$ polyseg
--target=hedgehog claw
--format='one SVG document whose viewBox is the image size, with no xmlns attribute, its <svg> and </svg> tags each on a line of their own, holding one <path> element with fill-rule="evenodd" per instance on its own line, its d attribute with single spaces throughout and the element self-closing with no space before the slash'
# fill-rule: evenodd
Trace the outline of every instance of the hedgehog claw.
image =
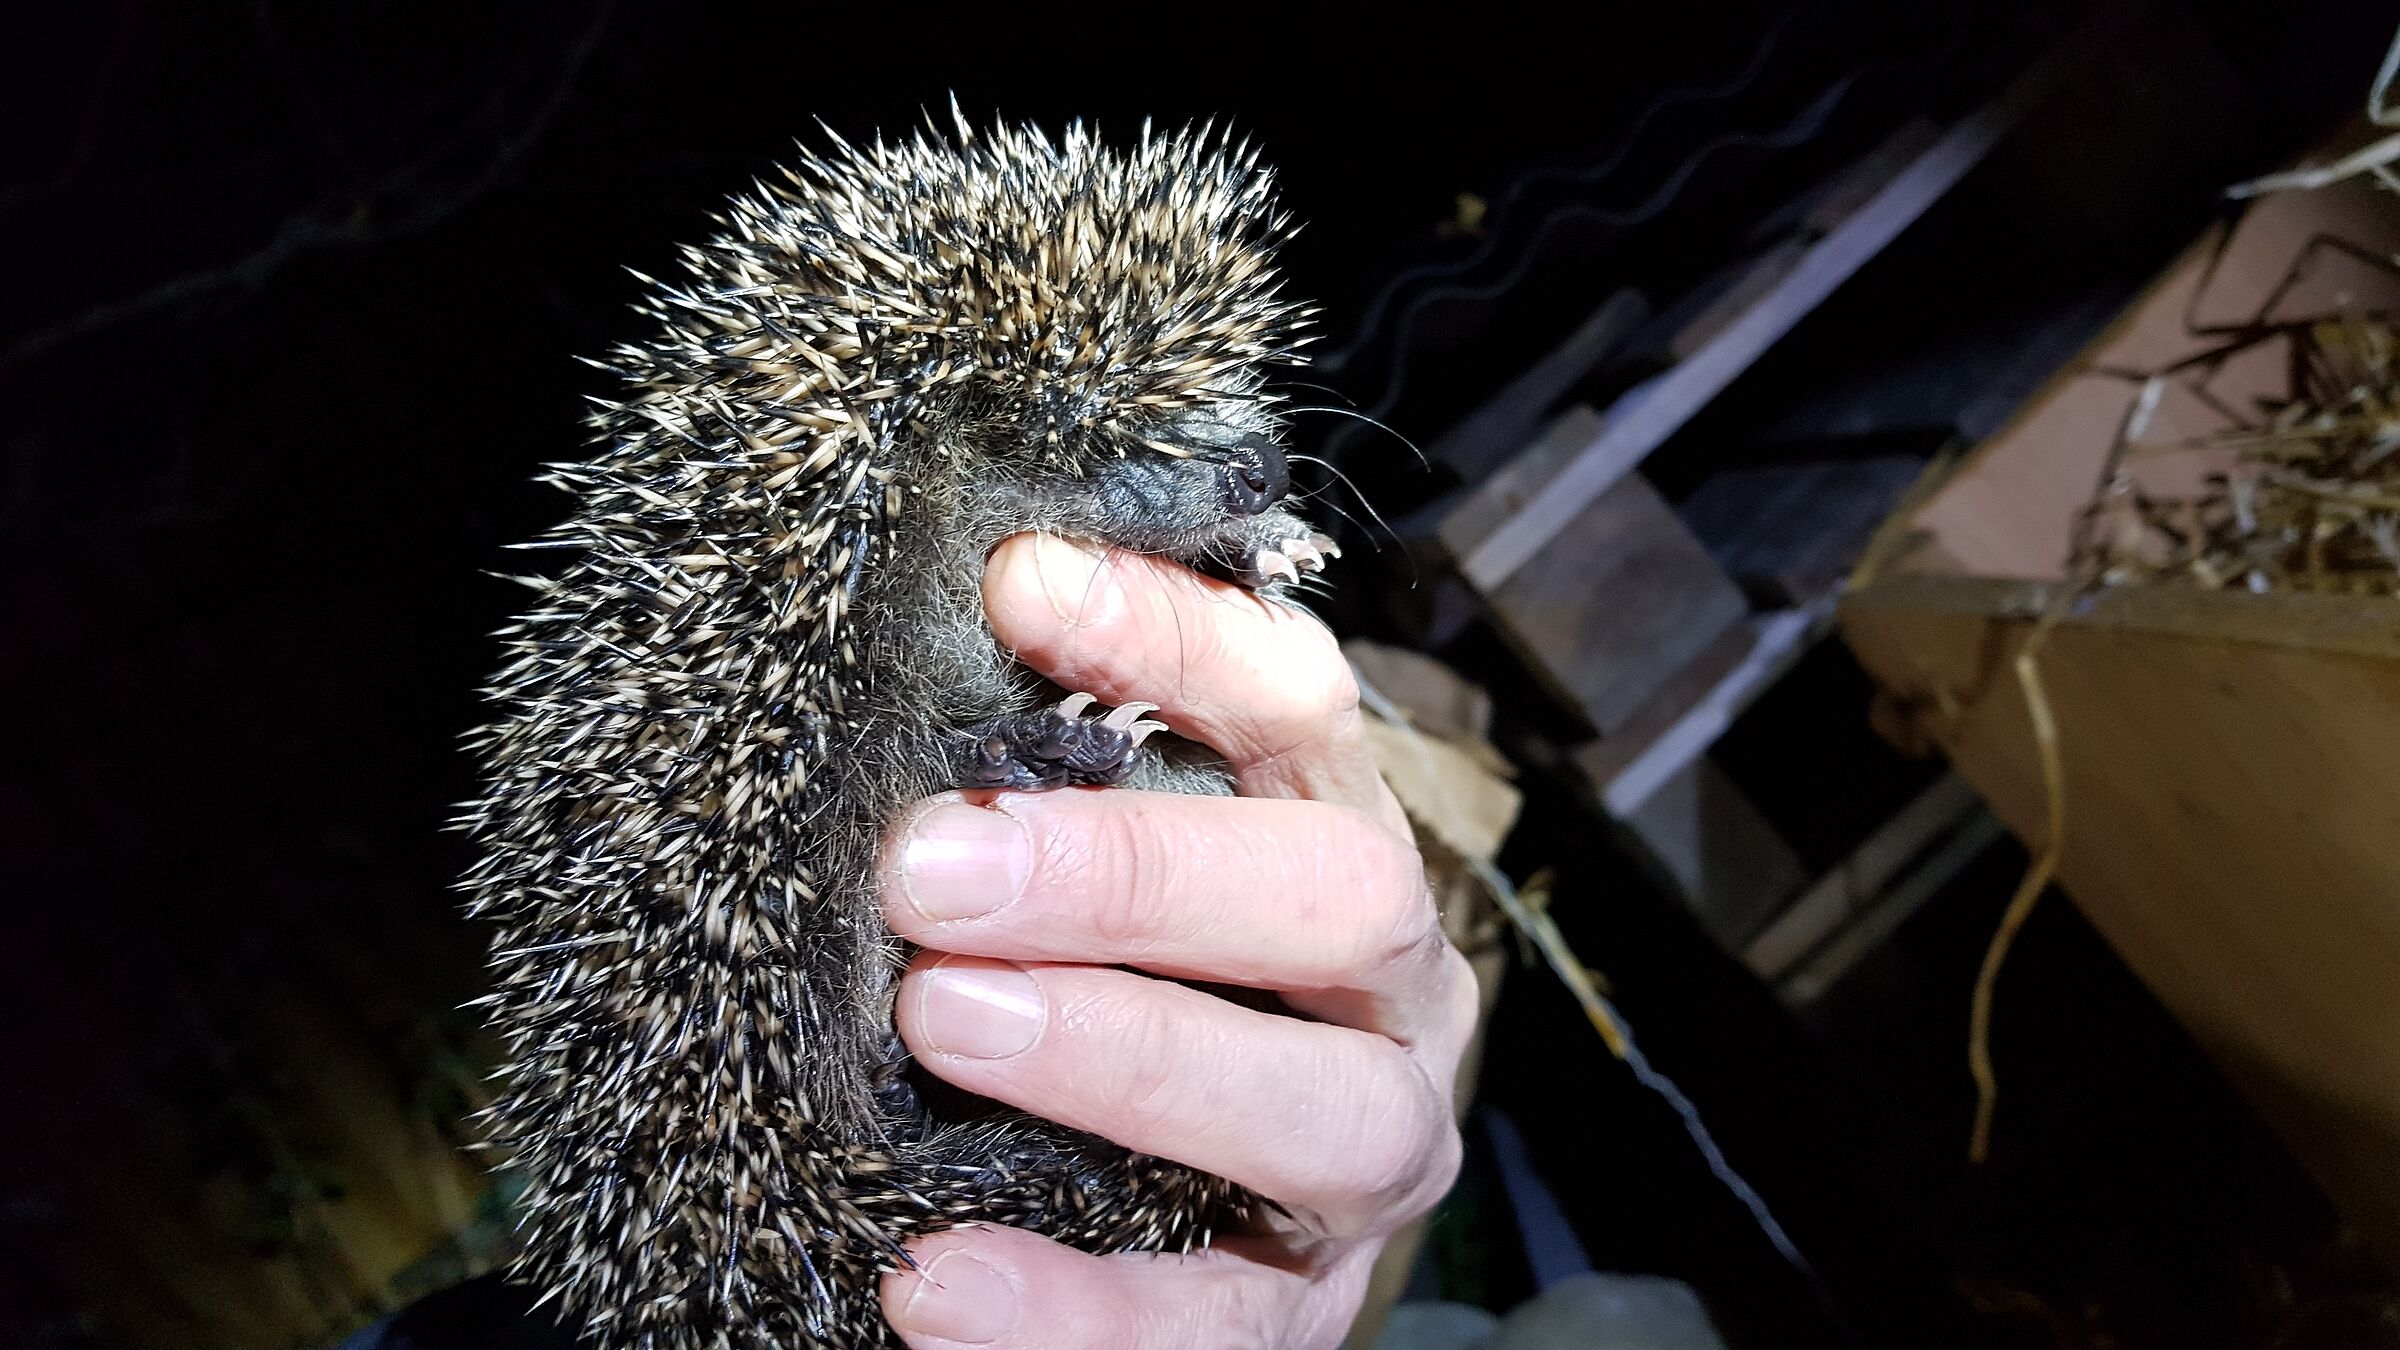
<svg viewBox="0 0 2400 1350">
<path fill-rule="evenodd" d="M 1101 725 L 1115 730 L 1126 731 L 1146 713 L 1158 710 L 1159 705 L 1145 702 L 1129 702 L 1118 707 L 1101 720 Z"/>
<path fill-rule="evenodd" d="M 1151 734 L 1168 729 L 1165 723 L 1146 719 L 1135 722 L 1125 729 L 1133 745 L 1140 746 Z"/>
<path fill-rule="evenodd" d="M 1312 573 L 1322 571 L 1328 559 L 1340 556 L 1340 550 L 1331 537 L 1321 532 L 1312 532 L 1304 538 L 1297 537 L 1283 541 L 1281 551 L 1302 571 Z"/>
<path fill-rule="evenodd" d="M 1269 580 L 1280 578 L 1288 582 L 1298 583 L 1299 573 L 1291 559 L 1280 552 L 1272 549 L 1261 548 L 1255 552 L 1251 566 L 1251 574 L 1260 580 L 1256 583 L 1263 586 Z"/>
<path fill-rule="evenodd" d="M 1084 710 L 1097 702 L 1096 696 L 1087 692 L 1076 692 L 1070 694 L 1056 705 L 1054 710 L 1057 716 L 1063 719 L 1075 719 L 1080 717 Z"/>
</svg>

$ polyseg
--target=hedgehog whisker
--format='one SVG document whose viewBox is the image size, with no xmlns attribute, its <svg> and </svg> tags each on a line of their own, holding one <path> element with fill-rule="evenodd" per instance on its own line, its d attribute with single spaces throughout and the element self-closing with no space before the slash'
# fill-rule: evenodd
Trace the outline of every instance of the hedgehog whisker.
<svg viewBox="0 0 2400 1350">
<path fill-rule="evenodd" d="M 1381 430 L 1398 440 L 1419 460 L 1420 465 L 1430 470 L 1430 461 L 1421 448 L 1407 437 L 1376 417 L 1354 410 L 1327 405 L 1296 405 L 1280 410 L 1292 414 L 1319 412 L 1348 417 Z"/>
<path fill-rule="evenodd" d="M 1311 389 L 1319 391 L 1337 398 L 1347 398 L 1344 392 L 1332 386 L 1310 381 L 1291 379 L 1282 379 L 1277 382 L 1287 387 Z"/>
<path fill-rule="evenodd" d="M 1330 461 L 1322 457 L 1303 453 L 1290 453 L 1286 456 L 1291 462 L 1313 464 L 1323 468 L 1349 490 L 1372 520 L 1375 527 L 1380 529 L 1396 543 L 1402 542 L 1396 532 L 1374 507 L 1348 474 Z M 1356 524 L 1360 522 L 1332 501 L 1325 504 Z M 1375 547 L 1371 532 L 1362 526 L 1362 533 L 1367 536 L 1371 547 Z"/>
<path fill-rule="evenodd" d="M 1381 546 L 1367 525 L 1351 512 L 1330 500 L 1323 500 L 1322 505 L 1355 527 L 1371 551 L 1380 554 Z"/>
</svg>

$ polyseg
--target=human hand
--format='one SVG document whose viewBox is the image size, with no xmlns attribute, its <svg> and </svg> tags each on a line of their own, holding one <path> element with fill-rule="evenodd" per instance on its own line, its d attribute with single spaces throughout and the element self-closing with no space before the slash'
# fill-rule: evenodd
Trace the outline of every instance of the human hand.
<svg viewBox="0 0 2400 1350">
<path fill-rule="evenodd" d="M 918 1268 L 885 1278 L 885 1314 L 914 1350 L 1203 1350 L 1228 1346 L 1329 1350 L 1345 1336 L 1383 1237 L 1439 1200 L 1459 1166 L 1450 1092 L 1478 1005 L 1472 972 L 1443 936 L 1404 814 L 1371 763 L 1350 669 L 1322 624 L 1166 562 L 1023 535 L 996 550 L 983 583 L 993 631 L 1033 669 L 1109 704 L 1157 702 L 1160 719 L 1229 759 L 1241 797 L 1214 798 L 1114 790 L 1005 795 L 981 807 L 946 793 L 916 808 L 895 827 L 882 893 L 890 929 L 925 949 L 903 980 L 895 1010 L 900 1032 L 922 1064 L 956 1085 L 1061 1123 L 1228 1178 L 1280 1204 L 1291 1218 L 1190 1255 L 1087 1255 L 1024 1231 L 990 1225 L 949 1230 L 914 1245 Z M 1119 965 L 1161 976 L 1269 989 L 1314 1022 L 1256 1012 Z M 1020 878 L 1013 897 L 991 877 Z"/>
</svg>

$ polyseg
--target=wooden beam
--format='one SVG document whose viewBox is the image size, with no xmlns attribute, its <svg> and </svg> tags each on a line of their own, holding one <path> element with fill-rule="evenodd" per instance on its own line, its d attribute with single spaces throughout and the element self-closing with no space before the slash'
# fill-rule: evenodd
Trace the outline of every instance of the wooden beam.
<svg viewBox="0 0 2400 1350">
<path fill-rule="evenodd" d="M 1662 786 L 1704 754 L 1760 693 L 1775 683 L 1832 625 L 1834 602 L 1828 598 L 1811 605 L 1754 615 L 1748 621 L 1748 643 L 1739 660 L 1670 720 L 1645 733 L 1603 739 L 1575 751 L 1574 758 L 1591 778 L 1604 807 L 1617 819 L 1629 818 Z"/>
<path fill-rule="evenodd" d="M 1905 921 L 2008 833 L 2004 824 L 1986 810 L 1972 814 L 1900 882 L 1878 897 L 1777 984 L 1778 994 L 1788 1005 L 1805 1006 L 1817 1001 L 1863 959 L 1877 949 Z"/>
<path fill-rule="evenodd" d="M 1552 412 L 1584 378 L 1618 352 L 1648 317 L 1651 308 L 1640 293 L 1629 288 L 1617 291 L 1593 311 L 1560 344 L 1440 436 L 1430 445 L 1429 456 L 1470 480 L 1480 480 L 1535 439 Z"/>
<path fill-rule="evenodd" d="M 1821 878 L 1745 945 L 1742 957 L 1754 974 L 1767 981 L 1777 981 L 1892 888 L 1896 879 L 1944 836 L 1954 833 L 1967 818 L 1983 810 L 1980 798 L 1961 776 L 1946 771 L 1877 829 L 1830 872 Z"/>
<path fill-rule="evenodd" d="M 1507 528 L 1493 532 L 1463 558 L 1462 572 L 1480 591 L 1491 594 L 1624 473 L 1691 420 L 1789 331 L 1967 175 L 2034 108 L 2107 43 L 2089 29 L 2105 26 L 2110 36 L 2124 26 L 2121 14 L 2086 26 L 2049 52 L 1997 99 L 1960 120 L 1847 219 L 1820 240 L 1776 286 L 1689 359 L 1630 392 L 1612 408 L 1606 431 L 1526 502 Z"/>
<path fill-rule="evenodd" d="M 1808 880 L 1807 870 L 1789 843 L 1741 789 L 1711 760 L 1703 756 L 1688 765 L 1621 822 L 1665 875 L 1711 937 L 1726 952 L 1737 953 Z"/>
<path fill-rule="evenodd" d="M 1669 505 L 1640 474 L 1629 474 L 1581 511 L 1552 549 L 1484 598 L 1487 615 L 1500 636 L 1523 657 L 1528 669 L 1603 737 L 1615 735 L 1681 671 L 1745 621 L 1750 605 Z"/>
</svg>

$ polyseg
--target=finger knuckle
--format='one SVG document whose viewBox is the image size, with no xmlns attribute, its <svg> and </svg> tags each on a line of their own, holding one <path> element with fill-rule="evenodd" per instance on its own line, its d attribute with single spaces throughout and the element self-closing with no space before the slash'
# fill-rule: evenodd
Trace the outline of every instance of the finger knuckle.
<svg viewBox="0 0 2400 1350">
<path fill-rule="evenodd" d="M 1463 1164 L 1463 1138 L 1454 1118 L 1445 1113 L 1438 1123 L 1434 1150 L 1419 1193 L 1403 1206 L 1402 1221 L 1414 1218 L 1432 1209 L 1451 1189 L 1456 1182 Z"/>
<path fill-rule="evenodd" d="M 1356 676 L 1331 634 L 1312 622 L 1308 627 L 1309 639 L 1294 645 L 1301 649 L 1298 658 L 1284 669 L 1281 683 L 1288 713 L 1294 717 L 1338 723 L 1354 723 L 1360 717 L 1361 693 Z"/>
<path fill-rule="evenodd" d="M 1450 948 L 1416 851 L 1366 820 L 1362 813 L 1345 812 L 1354 818 L 1338 844 L 1327 848 L 1323 855 L 1329 868 L 1326 885 L 1348 890 L 1357 897 L 1356 964 L 1372 980 L 1434 968 Z"/>
<path fill-rule="evenodd" d="M 1293 1309 L 1282 1290 L 1263 1281 L 1241 1280 L 1229 1282 L 1220 1294 L 1219 1305 L 1211 1319 L 1227 1347 L 1257 1347 L 1261 1350 L 1282 1350 L 1290 1327 Z"/>
<path fill-rule="evenodd" d="M 1482 1015 L 1483 993 L 1480 979 L 1467 957 L 1454 945 L 1445 940 L 1443 944 L 1441 982 L 1443 1005 L 1440 1032 L 1456 1044 L 1456 1052 L 1463 1052 L 1465 1042 L 1472 1034 Z"/>
<path fill-rule="evenodd" d="M 1319 659 L 1310 663 L 1312 678 L 1302 686 L 1310 706 L 1326 717 L 1354 720 L 1360 715 L 1362 695 L 1355 673 L 1330 635 L 1319 629 L 1321 637 Z"/>
<path fill-rule="evenodd" d="M 1155 936 L 1159 898 L 1176 894 L 1180 854 L 1169 828 L 1158 812 L 1138 806 L 1099 814 L 1088 841 L 1091 857 L 1076 898 L 1092 937 L 1107 951 L 1135 952 Z"/>
<path fill-rule="evenodd" d="M 1355 675 L 1330 631 L 1313 619 L 1295 615 L 1277 618 L 1274 631 L 1263 644 L 1259 634 L 1245 626 L 1223 625 L 1209 633 L 1208 665 L 1230 679 L 1239 679 L 1258 721 L 1285 730 L 1306 726 L 1313 735 L 1324 726 L 1346 731 L 1360 717 L 1361 694 Z M 1272 665 L 1260 671 L 1261 651 L 1272 652 Z"/>
<path fill-rule="evenodd" d="M 1034 882 L 1043 888 L 1079 894 L 1104 888 L 1111 859 L 1124 851 L 1115 835 L 1122 826 L 1106 812 L 1087 812 L 1082 801 L 1068 796 L 1037 799 L 1029 805 L 1028 815 L 1041 823 L 1036 835 L 1039 851 Z"/>
<path fill-rule="evenodd" d="M 1290 1320 L 1290 1329 L 1284 1343 L 1288 1350 L 1329 1350 L 1347 1344 L 1368 1287 L 1374 1264 L 1373 1259 L 1356 1255 L 1337 1261 L 1322 1274 L 1310 1297 L 1304 1298 L 1300 1314 Z"/>
<path fill-rule="evenodd" d="M 1152 1306 L 1138 1295 L 1139 1284 L 1122 1278 L 1105 1283 L 1103 1296 L 1084 1299 L 1079 1316 L 1073 1319 L 1076 1333 L 1068 1350 L 1116 1350 L 1122 1347 L 1140 1347 L 1152 1344 L 1156 1312 Z"/>
<path fill-rule="evenodd" d="M 1372 1226 L 1395 1224 L 1424 1211 L 1448 1186 L 1455 1175 L 1459 1145 L 1447 1104 L 1397 1045 L 1389 1051 L 1395 1060 L 1380 1077 L 1388 1086 L 1368 1100 L 1366 1118 L 1350 1152 L 1361 1221 Z"/>
<path fill-rule="evenodd" d="M 1411 1128 L 1407 1144 L 1389 1149 L 1374 1183 L 1362 1190 L 1354 1226 L 1359 1234 L 1384 1234 L 1430 1211 L 1455 1182 L 1464 1149 L 1455 1125 L 1444 1115 Z"/>
<path fill-rule="evenodd" d="M 1105 1115 L 1147 1139 L 1180 1126 L 1185 1119 L 1196 1064 L 1190 1037 L 1182 1021 L 1144 999 L 1112 997 L 1095 1010 L 1097 1019 L 1106 1025 L 1106 1051 L 1093 1059 L 1108 1066 L 1100 1107 Z"/>
</svg>

